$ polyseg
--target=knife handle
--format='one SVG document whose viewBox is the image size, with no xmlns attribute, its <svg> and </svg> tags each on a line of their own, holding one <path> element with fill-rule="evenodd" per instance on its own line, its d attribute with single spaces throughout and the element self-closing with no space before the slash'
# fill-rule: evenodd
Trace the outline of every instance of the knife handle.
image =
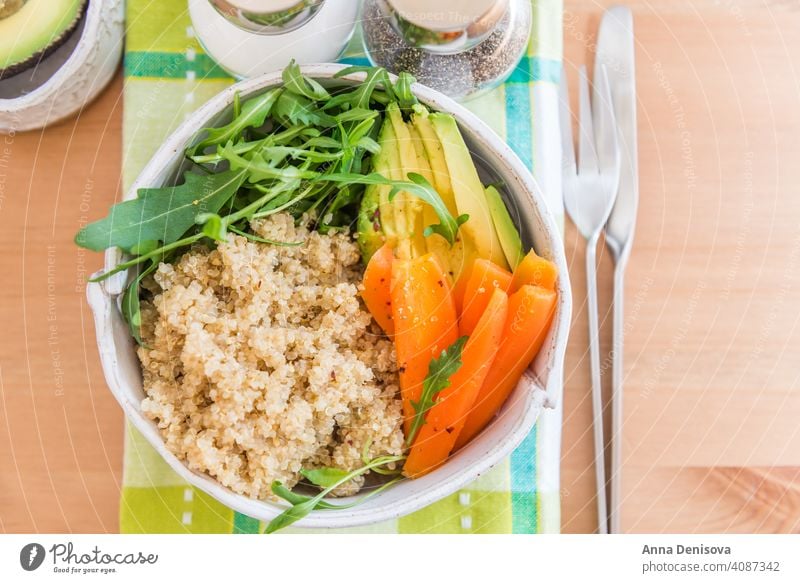
<svg viewBox="0 0 800 583">
<path fill-rule="evenodd" d="M 614 272 L 613 291 L 612 390 L 612 415 L 610 480 L 609 523 L 610 534 L 620 534 L 621 486 L 622 452 L 623 396 L 623 364 L 624 342 L 624 288 L 625 260 L 617 262 Z"/>
</svg>

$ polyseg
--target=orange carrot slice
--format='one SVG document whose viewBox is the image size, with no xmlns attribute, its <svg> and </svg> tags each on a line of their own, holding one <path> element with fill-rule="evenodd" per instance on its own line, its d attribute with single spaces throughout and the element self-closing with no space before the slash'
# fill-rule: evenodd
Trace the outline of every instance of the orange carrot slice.
<svg viewBox="0 0 800 583">
<path fill-rule="evenodd" d="M 555 284 L 557 277 L 557 269 L 555 264 L 537 255 L 532 249 L 523 259 L 514 271 L 514 273 L 509 293 L 513 293 L 517 291 L 524 285 L 533 285 L 542 287 L 549 290 L 555 290 Z"/>
<path fill-rule="evenodd" d="M 384 244 L 370 259 L 365 270 L 363 281 L 364 289 L 360 294 L 373 317 L 387 335 L 394 335 L 394 324 L 392 318 L 391 296 L 390 291 L 391 283 L 392 265 L 394 258 L 392 249 L 388 244 Z"/>
<path fill-rule="evenodd" d="M 461 357 L 462 365 L 450 378 L 450 386 L 441 391 L 435 404 L 427 413 L 425 421 L 413 443 L 403 469 L 404 476 L 414 478 L 426 474 L 441 465 L 447 458 L 454 446 L 499 349 L 508 311 L 508 296 L 502 289 L 494 289 L 482 316 L 463 349 Z"/>
<path fill-rule="evenodd" d="M 548 332 L 555 310 L 557 296 L 555 292 L 538 286 L 526 285 L 509 297 L 508 314 L 504 327 L 503 337 L 497 356 L 483 384 L 463 429 L 456 440 L 456 450 L 466 444 L 488 424 L 504 403 L 517 384 L 524 371 L 532 361 L 541 347 Z"/>
<path fill-rule="evenodd" d="M 394 337 L 400 381 L 405 431 L 407 435 L 415 412 L 412 401 L 419 401 L 423 382 L 428 372 L 430 361 L 456 341 L 458 333 L 456 313 L 449 281 L 441 264 L 434 254 L 428 253 L 419 257 L 408 260 L 397 260 L 393 263 L 391 290 L 392 316 L 395 333 Z"/>
<path fill-rule="evenodd" d="M 459 322 L 459 327 L 461 335 L 468 335 L 472 334 L 492 296 L 494 289 L 500 289 L 505 292 L 509 289 L 512 281 L 512 274 L 501 267 L 486 259 L 477 259 L 473 263 L 467 283 L 465 287 Z"/>
<path fill-rule="evenodd" d="M 453 287 L 454 303 L 458 314 L 460 314 L 462 310 L 464 298 L 468 281 L 470 277 L 470 273 L 472 268 L 472 264 L 467 264 L 463 269 L 459 277 L 456 278 Z"/>
</svg>

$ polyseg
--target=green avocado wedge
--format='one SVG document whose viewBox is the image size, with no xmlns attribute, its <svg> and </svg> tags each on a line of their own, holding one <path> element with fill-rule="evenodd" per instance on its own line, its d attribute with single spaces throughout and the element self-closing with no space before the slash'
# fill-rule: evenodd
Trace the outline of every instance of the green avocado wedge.
<svg viewBox="0 0 800 583">
<path fill-rule="evenodd" d="M 357 220 L 357 240 L 362 256 L 362 261 L 366 265 L 374 253 L 386 242 L 387 238 L 395 238 L 395 233 L 392 204 L 388 201 L 390 186 L 373 184 L 367 186 L 360 202 Z M 387 142 L 393 135 L 391 123 L 383 122 L 378 141 L 381 148 L 372 158 L 373 171 L 388 177 L 390 174 L 389 169 L 388 154 L 386 146 Z"/>
<path fill-rule="evenodd" d="M 487 259 L 501 267 L 509 268 L 491 217 L 484 189 L 469 150 L 458 128 L 457 122 L 452 115 L 440 113 L 430 113 L 429 118 L 442 147 L 451 182 L 458 214 L 467 214 L 470 218 L 461 228 L 462 235 L 468 239 L 467 243 L 473 247 L 477 256 Z"/>
<path fill-rule="evenodd" d="M 379 185 L 370 185 L 365 190 L 359 208 L 357 220 L 357 239 L 363 262 L 366 266 L 372 256 L 384 243 L 385 237 L 382 231 L 379 205 L 380 205 L 379 189 L 384 187 Z"/>
<path fill-rule="evenodd" d="M 493 223 L 506 259 L 512 271 L 519 265 L 524 255 L 522 243 L 519 233 L 501 196 L 497 189 L 491 185 L 485 188 L 486 198 Z"/>
<path fill-rule="evenodd" d="M 16 0 L 0 1 L 0 14 L 5 14 L 0 20 L 0 80 L 18 74 L 35 65 L 65 42 L 79 24 L 88 4 L 88 0 L 27 0 L 23 3 Z"/>
</svg>

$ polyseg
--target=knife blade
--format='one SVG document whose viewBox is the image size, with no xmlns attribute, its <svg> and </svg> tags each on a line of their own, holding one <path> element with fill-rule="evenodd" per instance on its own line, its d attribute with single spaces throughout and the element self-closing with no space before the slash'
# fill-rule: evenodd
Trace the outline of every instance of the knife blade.
<svg viewBox="0 0 800 583">
<path fill-rule="evenodd" d="M 622 157 L 622 165 L 618 197 L 606 227 L 606 234 L 611 240 L 608 245 L 617 260 L 629 248 L 633 238 L 638 201 L 638 172 L 636 102 L 633 19 L 630 8 L 624 6 L 613 6 L 605 12 L 599 28 L 594 77 L 599 78 L 602 65 L 606 67 L 619 132 L 618 136 Z"/>
<path fill-rule="evenodd" d="M 617 200 L 605 228 L 605 240 L 615 261 L 613 303 L 612 426 L 611 437 L 611 460 L 609 492 L 609 533 L 620 533 L 621 476 L 622 458 L 624 311 L 624 275 L 634 236 L 639 194 L 638 189 L 637 129 L 633 17 L 631 10 L 625 6 L 615 6 L 608 9 L 601 20 L 598 36 L 594 75 L 596 80 L 602 73 L 601 68 L 606 67 L 618 129 L 618 141 L 621 153 L 621 170 Z"/>
</svg>

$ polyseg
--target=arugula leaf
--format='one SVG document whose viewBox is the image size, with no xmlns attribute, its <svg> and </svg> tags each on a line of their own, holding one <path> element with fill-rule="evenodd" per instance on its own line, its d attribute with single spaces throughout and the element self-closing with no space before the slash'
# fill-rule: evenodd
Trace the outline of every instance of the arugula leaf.
<svg viewBox="0 0 800 583">
<path fill-rule="evenodd" d="M 253 183 L 268 180 L 277 180 L 297 185 L 301 179 L 308 179 L 318 177 L 318 172 L 304 170 L 299 167 L 290 165 L 280 166 L 271 164 L 258 152 L 248 159 L 235 153 L 229 144 L 219 148 L 220 155 L 229 162 L 232 170 L 240 170 L 246 173 L 248 182 Z"/>
<path fill-rule="evenodd" d="M 271 486 L 271 489 L 274 494 L 294 505 L 301 504 L 312 499 L 311 497 L 293 492 L 287 488 L 279 481 L 274 481 Z M 335 509 L 340 507 L 321 499 L 317 504 L 316 508 L 325 509 Z"/>
<path fill-rule="evenodd" d="M 417 81 L 410 73 L 404 72 L 399 73 L 397 81 L 394 86 L 394 91 L 396 95 L 397 101 L 401 109 L 406 110 L 413 108 L 418 102 L 418 100 L 411 90 L 411 86 Z"/>
<path fill-rule="evenodd" d="M 232 107 L 233 111 L 233 117 L 235 118 L 239 116 L 241 112 L 241 101 L 240 94 L 238 91 L 234 93 L 234 98 Z"/>
<path fill-rule="evenodd" d="M 334 107 L 342 107 L 346 105 L 352 108 L 368 108 L 371 100 L 373 99 L 378 83 L 382 84 L 385 90 L 392 91 L 392 87 L 390 78 L 386 70 L 380 67 L 372 67 L 352 66 L 335 73 L 334 78 L 338 78 L 352 73 L 365 72 L 366 76 L 363 82 L 359 84 L 355 90 L 343 93 L 332 98 L 324 105 L 324 109 L 330 109 Z"/>
<path fill-rule="evenodd" d="M 293 59 L 282 72 L 282 78 L 285 84 L 287 91 L 307 98 L 314 101 L 319 101 L 330 98 L 330 95 L 324 87 L 315 80 L 307 77 L 303 76 L 299 65 Z"/>
<path fill-rule="evenodd" d="M 273 115 L 283 126 L 290 126 L 299 124 L 320 126 L 325 128 L 329 128 L 335 126 L 335 121 L 333 117 L 324 112 L 319 110 L 314 102 L 303 96 L 288 92 L 284 92 L 278 98 L 273 109 Z"/>
<path fill-rule="evenodd" d="M 426 423 L 425 416 L 430 409 L 435 405 L 435 398 L 440 392 L 450 386 L 450 377 L 458 371 L 462 365 L 461 356 L 463 348 L 469 336 L 462 336 L 449 347 L 441 353 L 439 358 L 430 361 L 428 374 L 423 382 L 423 386 L 419 401 L 412 401 L 415 412 L 405 444 L 409 447 L 413 442 L 419 429 Z"/>
<path fill-rule="evenodd" d="M 142 280 L 156 269 L 158 265 L 158 261 L 152 261 L 151 264 L 138 275 L 125 290 L 121 303 L 121 311 L 127 323 L 131 334 L 139 346 L 143 345 L 141 334 L 141 316 L 139 291 Z"/>
<path fill-rule="evenodd" d="M 428 236 L 432 233 L 436 233 L 442 236 L 452 246 L 455 242 L 458 229 L 470 216 L 463 214 L 456 218 L 452 216 L 436 190 L 422 175 L 412 172 L 407 174 L 409 181 L 398 181 L 389 179 L 378 173 L 374 172 L 364 175 L 349 173 L 334 173 L 321 175 L 315 180 L 335 182 L 342 184 L 389 185 L 391 189 L 388 199 L 392 200 L 397 193 L 401 191 L 414 195 L 431 205 L 439 218 L 440 223 L 427 227 L 424 234 Z"/>
<path fill-rule="evenodd" d="M 284 146 L 299 137 L 310 137 L 303 146 L 304 148 L 321 147 L 331 147 L 327 141 L 316 142 L 322 138 L 318 129 L 303 125 L 297 125 L 286 130 L 272 134 L 258 140 L 253 141 L 227 142 L 224 147 L 237 154 L 245 154 L 252 151 L 262 151 L 273 147 Z M 199 164 L 212 164 L 225 159 L 219 154 L 219 147 L 217 151 L 205 154 L 191 155 L 190 159 Z M 334 144 L 339 145 L 337 141 L 333 140 Z"/>
<path fill-rule="evenodd" d="M 341 123 L 365 120 L 372 120 L 380 114 L 376 111 L 363 108 L 352 108 L 333 116 L 337 123 Z"/>
<path fill-rule="evenodd" d="M 258 96 L 246 100 L 241 107 L 241 112 L 237 114 L 239 96 L 237 92 L 234 103 L 234 119 L 227 125 L 216 128 L 206 128 L 206 137 L 190 149 L 189 156 L 203 152 L 206 147 L 225 143 L 236 138 L 248 127 L 258 127 L 264 124 L 275 103 L 283 91 L 282 88 L 274 88 Z"/>
<path fill-rule="evenodd" d="M 301 147 L 281 146 L 267 146 L 259 149 L 257 154 L 252 157 L 259 156 L 267 162 L 272 167 L 277 168 L 288 159 L 295 160 L 305 160 L 317 163 L 330 162 L 340 159 L 343 155 L 343 151 L 333 152 L 325 152 Z"/>
<path fill-rule="evenodd" d="M 99 252 L 111 247 L 118 247 L 127 252 L 131 252 L 146 241 L 161 241 L 165 246 L 179 240 L 195 223 L 197 215 L 203 213 L 216 213 L 235 194 L 248 175 L 245 171 L 230 170 L 216 174 L 200 175 L 187 172 L 181 185 L 168 187 L 139 189 L 138 198 L 113 205 L 107 217 L 83 227 L 75 237 L 76 245 Z"/>
<path fill-rule="evenodd" d="M 315 496 L 314 498 L 293 492 L 277 481 L 273 482 L 271 489 L 274 494 L 287 501 L 295 508 L 302 506 L 299 510 L 292 512 L 290 517 L 285 517 L 279 520 L 280 516 L 273 520 L 264 531 L 265 534 L 271 534 L 306 516 L 313 510 L 338 510 L 352 508 L 363 503 L 402 480 L 403 476 L 397 476 L 350 503 L 334 504 Z M 314 499 L 318 499 L 315 506 L 309 510 L 308 509 Z M 378 467 L 373 464 L 372 471 L 378 471 Z M 298 518 L 294 518 L 298 514 L 303 514 Z M 289 522 L 289 518 L 295 519 Z"/>
<path fill-rule="evenodd" d="M 145 254 L 137 256 L 129 260 L 119 264 L 111 270 L 104 272 L 97 276 L 89 279 L 90 282 L 97 282 L 105 280 L 115 274 L 150 260 L 162 261 L 171 252 L 180 248 L 189 246 L 203 238 L 205 234 L 201 233 L 195 233 L 177 241 L 167 245 L 158 248 Z"/>
<path fill-rule="evenodd" d="M 370 136 L 363 136 L 355 143 L 356 147 L 362 148 L 372 154 L 375 154 L 379 152 L 381 148 L 380 144 Z"/>
<path fill-rule="evenodd" d="M 304 147 L 309 148 L 341 149 L 341 142 L 328 136 L 316 136 L 311 138 L 304 143 Z"/>
<path fill-rule="evenodd" d="M 156 240 L 144 240 L 133 246 L 130 250 L 131 253 L 137 255 L 144 255 L 150 253 L 160 247 L 160 242 Z"/>
<path fill-rule="evenodd" d="M 332 77 L 337 79 L 348 75 L 362 72 L 369 73 L 376 70 L 380 70 L 383 68 L 369 65 L 350 65 L 335 73 Z"/>
<path fill-rule="evenodd" d="M 364 474 L 377 467 L 399 462 L 405 459 L 405 456 L 384 456 L 372 460 L 361 467 L 349 472 L 345 472 L 342 476 L 331 483 L 312 498 L 301 497 L 293 495 L 291 496 L 295 501 L 290 500 L 284 496 L 285 492 L 280 482 L 272 482 L 272 492 L 288 500 L 292 505 L 268 524 L 264 532 L 269 534 L 286 527 L 303 518 L 315 509 L 346 508 L 352 507 L 363 502 L 396 482 L 400 477 L 394 479 L 355 501 L 349 504 L 335 505 L 325 503 L 324 498 L 339 486 L 354 478 Z"/>
<path fill-rule="evenodd" d="M 263 532 L 266 534 L 270 534 L 287 527 L 310 514 L 317 506 L 319 502 L 318 496 L 305 501 L 291 506 L 279 515 L 268 524 Z"/>
<path fill-rule="evenodd" d="M 212 213 L 202 213 L 196 217 L 196 223 L 202 226 L 202 233 L 213 240 L 220 242 L 227 242 L 227 226 L 225 221 L 218 214 Z"/>
<path fill-rule="evenodd" d="M 348 471 L 333 467 L 327 467 L 323 468 L 313 469 L 308 470 L 304 469 L 300 469 L 300 474 L 313 484 L 325 488 L 332 486 L 331 485 L 336 484 L 348 474 Z"/>
</svg>

